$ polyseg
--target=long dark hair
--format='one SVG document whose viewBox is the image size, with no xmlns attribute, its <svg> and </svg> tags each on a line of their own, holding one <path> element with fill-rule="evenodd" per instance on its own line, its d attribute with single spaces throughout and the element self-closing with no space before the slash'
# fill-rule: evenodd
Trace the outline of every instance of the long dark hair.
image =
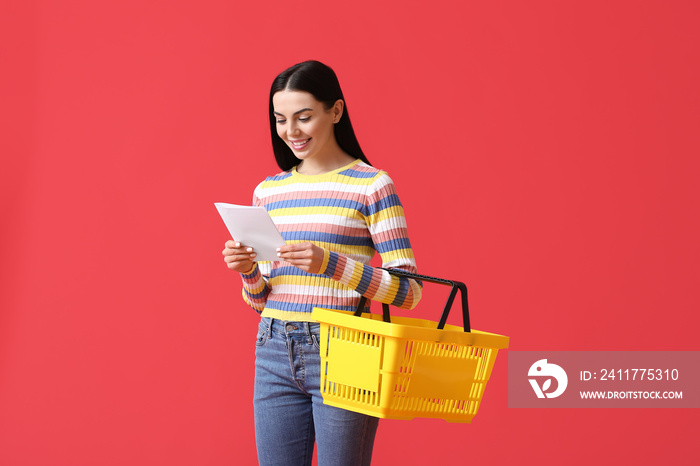
<svg viewBox="0 0 700 466">
<path fill-rule="evenodd" d="M 269 105 L 269 113 L 272 144 L 275 157 L 280 168 L 285 171 L 289 170 L 301 162 L 283 140 L 278 136 L 276 128 L 276 118 L 274 114 L 273 97 L 275 93 L 285 90 L 296 91 L 304 91 L 310 93 L 315 99 L 323 104 L 326 110 L 330 109 L 339 98 L 345 102 L 342 118 L 334 126 L 334 132 L 337 143 L 343 151 L 352 156 L 370 164 L 359 145 L 349 117 L 347 103 L 344 98 L 337 76 L 331 68 L 318 61 L 312 60 L 296 64 L 284 71 L 276 77 L 271 86 Z"/>
</svg>

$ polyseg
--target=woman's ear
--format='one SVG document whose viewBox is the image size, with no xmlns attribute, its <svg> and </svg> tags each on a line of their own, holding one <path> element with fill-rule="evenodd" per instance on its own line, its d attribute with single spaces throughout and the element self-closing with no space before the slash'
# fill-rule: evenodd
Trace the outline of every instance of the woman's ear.
<svg viewBox="0 0 700 466">
<path fill-rule="evenodd" d="M 343 114 L 344 108 L 344 102 L 342 99 L 338 99 L 334 104 L 332 108 L 333 118 L 333 122 L 335 123 L 339 122 Z"/>
</svg>

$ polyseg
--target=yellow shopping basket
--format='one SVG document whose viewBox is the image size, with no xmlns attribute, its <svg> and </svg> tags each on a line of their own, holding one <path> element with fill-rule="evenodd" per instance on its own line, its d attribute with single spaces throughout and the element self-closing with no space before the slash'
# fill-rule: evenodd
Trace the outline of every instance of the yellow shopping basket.
<svg viewBox="0 0 700 466">
<path fill-rule="evenodd" d="M 387 269 L 391 274 L 453 286 L 439 322 L 405 317 L 390 317 L 388 305 L 383 304 L 383 316 L 363 312 L 367 300 L 363 297 L 355 313 L 317 308 L 313 310 L 313 318 L 320 322 L 321 342 L 321 391 L 326 404 L 382 418 L 397 419 L 412 419 L 416 417 L 439 418 L 452 422 L 470 422 L 477 412 L 493 367 L 499 349 L 508 347 L 508 337 L 470 329 L 466 286 L 460 282 L 410 273 L 395 269 Z M 445 324 L 458 289 L 461 291 L 464 328 Z"/>
</svg>

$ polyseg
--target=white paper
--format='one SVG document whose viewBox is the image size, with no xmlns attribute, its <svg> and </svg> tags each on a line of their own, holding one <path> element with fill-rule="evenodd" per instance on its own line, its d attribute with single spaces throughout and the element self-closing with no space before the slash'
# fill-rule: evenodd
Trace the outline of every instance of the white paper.
<svg viewBox="0 0 700 466">
<path fill-rule="evenodd" d="M 256 261 L 278 261 L 276 249 L 286 244 L 267 211 L 264 207 L 235 205 L 226 203 L 214 203 L 233 239 L 245 246 L 252 247 L 257 254 Z"/>
</svg>

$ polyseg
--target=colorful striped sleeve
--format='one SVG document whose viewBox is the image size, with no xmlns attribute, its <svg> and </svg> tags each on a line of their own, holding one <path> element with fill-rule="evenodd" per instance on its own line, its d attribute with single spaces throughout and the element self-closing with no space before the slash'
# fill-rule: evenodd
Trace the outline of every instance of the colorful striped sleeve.
<svg viewBox="0 0 700 466">
<path fill-rule="evenodd" d="M 260 313 L 264 310 L 267 300 L 269 294 L 271 289 L 268 283 L 268 278 L 270 274 L 270 262 L 256 262 L 253 270 L 246 274 L 240 273 L 243 284 L 242 294 L 244 301 L 255 310 Z M 256 206 L 262 205 L 258 196 L 260 185 L 257 186 L 254 192 L 252 204 Z"/>
<path fill-rule="evenodd" d="M 271 290 L 269 286 L 266 278 L 261 269 L 265 266 L 265 263 L 256 263 L 253 269 L 250 273 L 246 274 L 240 273 L 243 284 L 242 295 L 246 303 L 259 313 L 260 313 L 264 310 L 267 299 L 267 297 Z"/>
<path fill-rule="evenodd" d="M 375 247 L 382 259 L 382 266 L 401 269 L 410 272 L 416 273 L 415 260 L 408 237 L 403 208 L 397 195 L 393 181 L 386 173 L 381 172 L 368 191 L 364 213 L 366 222 Z M 422 297 L 422 286 L 414 279 L 393 276 L 386 271 L 379 268 L 375 268 L 333 251 L 325 250 L 324 259 L 320 273 L 348 286 L 367 298 L 404 309 L 413 309 Z"/>
</svg>

